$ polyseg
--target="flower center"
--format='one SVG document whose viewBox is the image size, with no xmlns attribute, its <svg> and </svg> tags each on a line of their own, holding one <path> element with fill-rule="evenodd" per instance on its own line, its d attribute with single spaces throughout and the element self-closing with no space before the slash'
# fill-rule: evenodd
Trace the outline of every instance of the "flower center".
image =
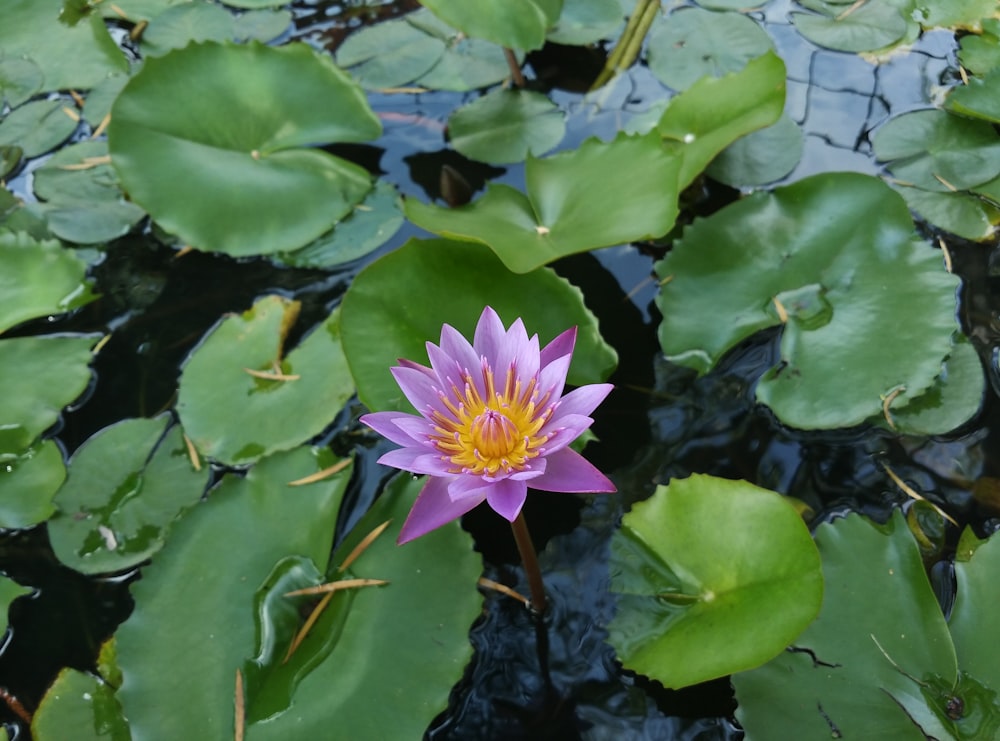
<svg viewBox="0 0 1000 741">
<path fill-rule="evenodd" d="M 439 391 L 440 397 L 449 414 L 434 410 L 430 419 L 436 425 L 431 440 L 442 455 L 442 460 L 451 463 L 453 473 L 492 476 L 526 469 L 530 460 L 544 453 L 544 445 L 552 436 L 537 434 L 554 412 L 553 405 L 546 405 L 549 395 L 547 391 L 540 399 L 536 376 L 523 385 L 513 366 L 509 368 L 502 389 L 496 387 L 492 370 L 484 359 L 482 369 L 485 394 L 481 396 L 469 371 L 462 372 L 463 389 L 454 383 L 449 392 Z"/>
</svg>

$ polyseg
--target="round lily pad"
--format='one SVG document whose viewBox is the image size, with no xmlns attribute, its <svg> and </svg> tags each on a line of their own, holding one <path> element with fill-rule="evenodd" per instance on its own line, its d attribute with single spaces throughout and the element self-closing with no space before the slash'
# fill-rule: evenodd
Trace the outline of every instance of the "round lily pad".
<svg viewBox="0 0 1000 741">
<path fill-rule="evenodd" d="M 111 156 L 125 191 L 161 225 L 196 248 L 242 255 L 271 253 L 296 249 L 319 237 L 352 209 L 371 189 L 371 176 L 362 168 L 307 145 L 363 141 L 379 136 L 381 127 L 359 87 L 327 58 L 298 43 L 276 48 L 255 43 L 240 45 L 209 43 L 191 45 L 147 61 L 116 99 L 108 133 Z"/>
<path fill-rule="evenodd" d="M 789 174 L 800 161 L 804 146 L 804 138 L 802 130 L 786 113 L 775 124 L 753 132 L 735 141 L 718 155 L 712 162 L 706 172 L 711 178 L 736 188 L 764 185 L 780 179 Z"/>
<path fill-rule="evenodd" d="M 767 33 L 751 19 L 738 13 L 718 13 L 695 7 L 680 8 L 660 19 L 650 34 L 647 56 L 650 70 L 661 82 L 676 90 L 685 90 L 703 76 L 719 77 L 741 70 L 749 61 L 762 55 L 773 47 Z"/>
<path fill-rule="evenodd" d="M 560 0 L 422 0 L 421 4 L 432 11 L 444 22 L 471 37 L 481 38 L 507 48 L 530 51 L 540 48 L 544 44 L 546 30 L 558 20 L 562 4 Z"/>
<path fill-rule="evenodd" d="M 48 520 L 55 511 L 52 499 L 66 478 L 66 473 L 62 451 L 54 440 L 35 441 L 28 449 L 15 453 L 0 449 L 0 527 L 7 529 L 27 528 Z"/>
<path fill-rule="evenodd" d="M 115 697 L 114 688 L 99 678 L 71 668 L 61 670 L 35 711 L 31 724 L 32 736 L 39 741 L 55 741 L 59 739 L 72 738 L 76 741 L 128 741 L 131 737 L 128 724 Z"/>
<path fill-rule="evenodd" d="M 293 448 L 324 430 L 355 391 L 340 344 L 338 311 L 317 327 L 286 355 L 284 342 L 298 315 L 299 303 L 274 295 L 262 298 L 243 314 L 227 316 L 210 332 L 183 365 L 176 408 L 187 435 L 202 454 L 230 465 L 248 464 L 274 451 Z"/>
<path fill-rule="evenodd" d="M 915 187 L 897 186 L 897 190 L 903 197 L 911 209 L 921 218 L 935 226 L 963 238 L 975 241 L 984 241 L 992 237 L 996 232 L 995 222 L 997 210 L 987 202 L 973 194 L 962 192 L 946 192 L 930 191 Z"/>
<path fill-rule="evenodd" d="M 412 24 L 406 17 L 364 27 L 347 37 L 337 50 L 336 63 L 345 68 L 351 68 L 352 75 L 364 86 L 371 89 L 396 87 L 415 80 L 433 67 L 444 54 L 446 46 L 445 41 Z"/>
<path fill-rule="evenodd" d="M 462 154 L 471 159 L 496 165 L 523 161 L 529 155 L 540 156 L 557 145 L 563 138 L 566 127 L 564 115 L 547 96 L 532 91 L 498 89 L 458 109 L 449 117 L 448 130 L 452 146 Z"/>
<path fill-rule="evenodd" d="M 755 396 L 787 424 L 808 430 L 853 426 L 881 413 L 884 398 L 900 389 L 913 399 L 931 387 L 953 345 L 958 277 L 945 272 L 939 251 L 913 238 L 913 222 L 901 197 L 877 178 L 850 173 L 831 173 L 812 177 L 770 193 L 757 193 L 688 227 L 680 241 L 656 269 L 666 281 L 656 301 L 664 318 L 659 331 L 661 346 L 672 361 L 706 372 L 726 351 L 765 327 L 782 326 L 781 359 L 758 383 Z"/>
<path fill-rule="evenodd" d="M 827 15 L 796 12 L 790 15 L 796 29 L 806 38 L 820 46 L 838 51 L 855 52 L 873 51 L 889 45 L 903 38 L 908 30 L 908 23 L 894 3 L 886 2 L 863 3 L 855 8 L 846 5 L 834 15 Z"/>
<path fill-rule="evenodd" d="M 1000 69 L 996 69 L 981 77 L 975 78 L 969 81 L 968 85 L 960 86 L 953 89 L 946 100 L 945 104 L 948 109 L 961 115 L 984 120 L 993 124 L 1000 124 L 1000 73 Z"/>
<path fill-rule="evenodd" d="M 779 494 L 742 482 L 697 475 L 658 487 L 652 498 L 636 505 L 624 518 L 612 541 L 611 588 L 618 598 L 617 612 L 609 627 L 609 639 L 625 667 L 655 679 L 668 688 L 683 687 L 761 665 L 783 651 L 818 615 L 824 594 L 819 555 L 808 530 L 795 508 Z"/>
<path fill-rule="evenodd" d="M 564 0 L 562 10 L 556 23 L 547 33 L 547 40 L 559 44 L 584 46 L 612 36 L 622 26 L 624 19 L 624 7 L 620 0 Z"/>
<path fill-rule="evenodd" d="M 188 2 L 167 8 L 152 19 L 141 37 L 143 54 L 148 57 L 162 55 L 172 49 L 181 48 L 192 42 L 215 41 L 232 41 L 234 20 L 233 15 L 217 3 L 201 2 Z"/>
<path fill-rule="evenodd" d="M 78 117 L 74 118 L 75 114 L 67 98 L 31 101 L 15 109 L 0 121 L 0 145 L 16 145 L 22 149 L 25 157 L 36 157 L 56 147 L 67 139 L 74 131 L 78 124 Z"/>
</svg>

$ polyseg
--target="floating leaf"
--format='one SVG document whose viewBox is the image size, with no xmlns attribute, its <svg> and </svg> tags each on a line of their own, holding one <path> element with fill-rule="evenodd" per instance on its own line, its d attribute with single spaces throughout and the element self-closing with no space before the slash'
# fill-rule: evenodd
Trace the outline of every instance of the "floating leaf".
<svg viewBox="0 0 1000 741">
<path fill-rule="evenodd" d="M 6 632 L 8 627 L 8 614 L 11 603 L 20 597 L 29 594 L 33 591 L 30 587 L 26 587 L 22 586 L 13 580 L 4 576 L 0 576 L 0 635 Z"/>
<path fill-rule="evenodd" d="M 970 34 L 963 36 L 960 40 L 959 60 L 964 68 L 976 75 L 983 75 L 995 69 L 1000 68 L 1000 19 L 983 19 L 982 24 L 982 35 Z"/>
<path fill-rule="evenodd" d="M 334 524 L 351 468 L 328 479 L 296 488 L 287 484 L 333 464 L 330 453 L 301 448 L 289 453 L 279 453 L 262 461 L 244 476 L 226 475 L 204 502 L 190 510 L 173 528 L 169 542 L 132 586 L 135 611 L 116 633 L 116 648 L 123 681 L 118 696 L 135 738 L 180 739 L 190 730 L 190 718 L 198 717 L 198 733 L 206 738 L 219 739 L 233 737 L 233 702 L 236 670 L 255 650 L 254 594 L 278 560 L 294 554 L 311 560 L 325 570 L 330 553 Z"/>
<path fill-rule="evenodd" d="M 55 241 L 38 242 L 26 235 L 0 232 L 0 261 L 5 267 L 0 273 L 0 332 L 29 319 L 70 311 L 86 304 L 95 298 L 91 291 L 91 282 L 85 279 L 86 263 Z"/>
<path fill-rule="evenodd" d="M 547 29 L 554 24 L 559 17 L 564 0 L 420 0 L 422 5 L 429 9 L 444 22 L 469 36 L 484 39 L 504 47 L 531 51 L 542 47 Z"/>
<path fill-rule="evenodd" d="M 116 699 L 113 688 L 97 677 L 69 668 L 61 670 L 38 706 L 31 723 L 32 737 L 38 741 L 58 741 L 69 738 L 79 741 L 132 741 L 129 726 Z"/>
<path fill-rule="evenodd" d="M 125 200 L 113 171 L 107 161 L 107 143 L 102 141 L 85 141 L 62 149 L 34 172 L 33 184 L 36 195 L 47 201 L 42 211 L 45 215 L 51 231 L 62 239 L 83 244 L 105 242 L 126 234 L 145 214 L 138 206 Z"/>
<path fill-rule="evenodd" d="M 299 43 L 273 49 L 257 43 L 242 45 L 207 43 L 195 44 L 146 61 L 116 100 L 108 133 L 113 164 L 130 198 L 145 208 L 161 226 L 195 247 L 238 255 L 261 254 L 297 249 L 318 237 L 349 212 L 371 189 L 371 176 L 360 167 L 305 145 L 364 141 L 378 136 L 381 127 L 358 86 L 329 60 Z"/>
<path fill-rule="evenodd" d="M 111 106 L 129 79 L 126 75 L 114 75 L 107 78 L 93 88 L 87 95 L 82 112 L 83 117 L 92 128 L 96 130 L 110 113 Z"/>
<path fill-rule="evenodd" d="M 66 0 L 4 0 L 3 22 L 0 26 L 0 48 L 7 59 L 28 58 L 41 69 L 44 76 L 41 91 L 73 89 L 79 90 L 91 88 L 109 75 L 128 72 L 127 60 L 110 35 L 99 14 L 95 13 L 75 24 L 64 23 L 60 19 Z"/>
<path fill-rule="evenodd" d="M 680 188 L 686 188 L 701 173 L 718 154 L 739 138 L 778 121 L 785 104 L 785 66 L 781 59 L 771 51 L 748 63 L 742 71 L 719 78 L 703 78 L 671 100 L 657 126 L 667 150 L 682 159 L 679 181 Z"/>
<path fill-rule="evenodd" d="M 430 70 L 443 56 L 446 46 L 445 40 L 410 22 L 406 17 L 361 28 L 347 37 L 337 50 L 335 59 L 339 66 L 351 69 L 352 75 L 365 87 L 371 89 L 398 87 L 414 80 Z"/>
<path fill-rule="evenodd" d="M 762 377 L 755 395 L 787 424 L 809 430 L 852 426 L 881 413 L 883 398 L 903 387 L 900 406 L 930 388 L 953 344 L 958 278 L 943 270 L 939 252 L 913 239 L 913 223 L 903 200 L 879 179 L 851 173 L 827 173 L 769 193 L 757 193 L 693 224 L 656 269 L 661 278 L 671 277 L 656 301 L 664 318 L 659 331 L 661 346 L 672 361 L 706 372 L 725 352 L 763 328 L 782 325 L 781 362 Z"/>
<path fill-rule="evenodd" d="M 190 2 L 192 0 L 115 0 L 115 3 L 102 3 L 98 6 L 105 17 L 114 20 L 126 19 L 136 23 L 143 20 L 149 21 L 173 6 Z"/>
<path fill-rule="evenodd" d="M 622 25 L 624 20 L 622 3 L 618 0 L 564 0 L 562 11 L 554 27 L 548 30 L 547 40 L 558 44 L 584 46 L 613 36 Z"/>
<path fill-rule="evenodd" d="M 941 110 L 932 109 L 911 112 L 895 117 L 878 129 L 873 140 L 873 148 L 877 159 L 886 162 L 894 177 L 906 184 L 932 191 L 949 192 L 967 189 L 996 178 L 1000 172 L 1000 138 L 989 123 L 960 118 Z"/>
<path fill-rule="evenodd" d="M 783 114 L 775 124 L 753 132 L 735 141 L 719 154 L 708 167 L 707 174 L 714 179 L 735 188 L 763 185 L 780 179 L 789 174 L 801 160 L 804 144 L 803 130 L 787 115 Z"/>
<path fill-rule="evenodd" d="M 609 638 L 625 668 L 647 675 L 669 688 L 682 687 L 755 667 L 775 657 L 806 628 L 819 612 L 824 592 L 819 556 L 809 532 L 795 508 L 779 494 L 742 482 L 697 475 L 658 487 L 652 498 L 634 506 L 612 539 L 611 588 L 618 596 L 618 610 L 609 627 Z"/>
<path fill-rule="evenodd" d="M 0 145 L 15 145 L 21 148 L 25 157 L 36 157 L 56 147 L 67 139 L 77 127 L 78 120 L 66 112 L 69 107 L 68 100 L 63 98 L 32 101 L 15 109 L 0 121 Z"/>
<path fill-rule="evenodd" d="M 718 78 L 741 70 L 751 61 L 772 49 L 772 43 L 767 33 L 753 20 L 738 13 L 718 13 L 694 7 L 678 9 L 659 20 L 650 33 L 647 55 L 650 71 L 664 84 L 678 91 L 687 89 L 702 77 L 709 76 Z"/>
<path fill-rule="evenodd" d="M 834 16 L 830 16 L 796 12 L 790 15 L 796 30 L 809 40 L 820 46 L 838 51 L 855 52 L 873 51 L 889 45 L 903 38 L 907 32 L 908 25 L 899 8 L 889 2 L 871 2 L 853 6 L 845 6 L 845 10 Z"/>
<path fill-rule="evenodd" d="M 318 326 L 286 356 L 283 345 L 298 314 L 299 303 L 272 294 L 257 301 L 252 308 L 240 315 L 229 315 L 215 326 L 185 362 L 180 379 L 177 411 L 187 435 L 202 454 L 230 465 L 248 464 L 274 451 L 291 449 L 317 434 L 332 421 L 354 391 L 341 346 L 337 311 Z"/>
<path fill-rule="evenodd" d="M 606 380 L 617 364 L 616 352 L 600 337 L 596 318 L 584 305 L 581 292 L 547 268 L 522 275 L 511 274 L 485 246 L 444 240 L 412 241 L 374 262 L 358 274 L 344 297 L 342 323 L 344 348 L 362 401 L 372 410 L 410 409 L 388 369 L 402 356 L 420 362 L 426 356 L 425 341 L 438 341 L 443 323 L 448 323 L 469 337 L 485 305 L 493 306 L 508 325 L 520 316 L 531 334 L 537 332 L 543 345 L 569 327 L 578 326 L 577 344 L 569 374 L 569 383 L 580 385 Z"/>
<path fill-rule="evenodd" d="M 987 639 L 996 616 L 996 586 L 1000 577 L 1000 538 L 992 537 L 978 546 L 973 553 L 966 556 L 959 550 L 955 563 L 956 597 L 949 619 L 949 628 L 952 635 L 961 668 L 995 690 L 1000 686 L 1000 648 L 995 641 Z M 972 532 L 967 529 L 963 536 Z"/>
<path fill-rule="evenodd" d="M 270 42 L 282 35 L 292 22 L 292 13 L 286 9 L 281 10 L 257 10 L 245 12 L 234 18 L 233 29 L 233 38 L 239 42 L 255 40 L 263 42 Z"/>
<path fill-rule="evenodd" d="M 49 519 L 56 509 L 51 501 L 65 479 L 66 473 L 62 452 L 53 440 L 37 441 L 25 450 L 15 453 L 4 450 L 0 452 L 0 528 L 15 529 L 31 527 Z M 0 358 L 4 353 L 0 349 Z"/>
<path fill-rule="evenodd" d="M 452 146 L 466 157 L 490 164 L 505 164 L 523 161 L 530 154 L 537 157 L 556 146 L 563 138 L 566 127 L 564 115 L 547 96 L 532 91 L 497 89 L 455 110 L 448 120 L 448 131 Z"/>
<path fill-rule="evenodd" d="M 1000 69 L 996 69 L 982 77 L 970 79 L 968 85 L 953 88 L 945 102 L 945 106 L 950 110 L 961 115 L 985 120 L 993 124 L 1000 124 Z"/>
<path fill-rule="evenodd" d="M 997 16 L 997 9 L 995 0 L 936 0 L 936 2 L 917 5 L 914 9 L 914 14 L 918 16 L 922 25 L 926 28 L 942 27 L 955 30 L 962 29 L 970 31 L 978 30 L 983 23 L 988 23 L 988 18 Z"/>
<path fill-rule="evenodd" d="M 491 184 L 483 197 L 464 207 L 445 209 L 409 199 L 404 203 L 407 217 L 422 228 L 450 237 L 489 244 L 509 269 L 523 274 L 569 254 L 664 235 L 672 226 L 677 213 L 677 158 L 665 153 L 656 134 L 631 137 L 622 133 L 609 144 L 592 138 L 573 151 L 563 152 L 544 159 L 529 158 L 526 167 L 527 194 L 503 184 Z"/>
<path fill-rule="evenodd" d="M 192 42 L 217 41 L 230 41 L 233 37 L 234 18 L 232 14 L 219 5 L 206 2 L 187 2 L 166 9 L 152 19 L 142 35 L 142 51 L 146 57 L 161 56 L 172 49 L 179 49 Z"/>
<path fill-rule="evenodd" d="M 388 241 L 404 223 L 401 198 L 395 187 L 384 180 L 379 180 L 375 187 L 353 213 L 342 221 L 330 232 L 309 245 L 293 252 L 277 255 L 281 262 L 288 265 L 307 268 L 326 268 L 352 261 L 370 253 Z"/>
<path fill-rule="evenodd" d="M 179 425 L 165 432 L 170 419 L 168 414 L 152 419 L 128 419 L 101 430 L 86 441 L 74 454 L 69 463 L 69 478 L 55 498 L 58 511 L 48 524 L 51 546 L 61 562 L 81 573 L 94 574 L 121 571 L 143 562 L 162 548 L 173 522 L 187 509 L 199 501 L 207 485 L 210 471 L 208 466 L 194 470 Z"/>
<path fill-rule="evenodd" d="M 0 106 L 5 102 L 12 108 L 16 108 L 26 102 L 41 90 L 44 78 L 43 72 L 39 66 L 29 59 L 13 57 L 0 59 Z"/>
<path fill-rule="evenodd" d="M 898 511 L 886 526 L 876 526 L 855 514 L 819 527 L 815 536 L 821 553 L 827 595 L 820 616 L 796 642 L 794 648 L 761 668 L 732 677 L 739 704 L 736 714 L 749 739 L 854 737 L 888 739 L 992 739 L 1000 728 L 1000 706 L 995 689 L 998 674 L 993 663 L 979 677 L 974 673 L 988 661 L 978 664 L 976 654 L 990 651 L 982 642 L 982 633 L 968 634 L 984 612 L 993 614 L 992 599 L 981 600 L 985 592 L 975 586 L 962 593 L 962 577 L 953 618 L 954 644 L 925 572 L 919 549 Z M 983 573 L 990 572 L 990 595 L 997 577 L 996 560 L 991 552 L 984 558 Z M 964 609 L 978 616 L 963 625 Z M 980 602 L 973 608 L 963 602 L 967 599 Z M 954 713 L 956 697 L 962 710 Z"/>
<path fill-rule="evenodd" d="M 998 211 L 982 199 L 968 193 L 936 192 L 913 187 L 897 186 L 897 190 L 903 197 L 910 208 L 917 214 L 931 224 L 966 239 L 977 241 L 984 241 L 997 233 L 994 224 Z"/>
</svg>

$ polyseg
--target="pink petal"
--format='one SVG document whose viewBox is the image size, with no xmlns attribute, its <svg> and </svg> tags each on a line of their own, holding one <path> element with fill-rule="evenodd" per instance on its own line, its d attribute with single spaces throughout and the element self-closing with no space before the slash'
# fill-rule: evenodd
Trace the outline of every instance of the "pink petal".
<svg viewBox="0 0 1000 741">
<path fill-rule="evenodd" d="M 394 420 L 397 428 L 412 438 L 411 442 L 402 444 L 429 446 L 433 445 L 429 439 L 434 430 L 433 424 L 424 418 L 411 415 L 401 415 Z"/>
<path fill-rule="evenodd" d="M 396 366 L 391 369 L 392 374 L 403 393 L 417 411 L 426 417 L 432 409 L 438 409 L 442 407 L 438 391 L 430 377 L 421 371 L 405 366 Z"/>
<path fill-rule="evenodd" d="M 485 357 L 491 362 L 497 357 L 498 352 L 506 337 L 506 331 L 499 316 L 492 307 L 486 306 L 479 319 L 474 333 L 473 346 L 477 355 Z"/>
<path fill-rule="evenodd" d="M 397 539 L 398 544 L 406 543 L 460 517 L 486 499 L 485 495 L 478 497 L 467 497 L 452 501 L 448 491 L 449 479 L 433 477 L 428 479 L 410 511 Z"/>
<path fill-rule="evenodd" d="M 567 415 L 556 417 L 540 429 L 539 435 L 548 436 L 549 440 L 545 444 L 546 457 L 551 454 L 566 447 L 592 425 L 594 419 L 581 415 Z"/>
<path fill-rule="evenodd" d="M 416 474 L 426 474 L 435 476 L 452 475 L 450 465 L 441 459 L 440 453 L 429 453 L 423 448 L 402 448 L 387 452 L 378 459 L 378 463 L 396 468 Z"/>
<path fill-rule="evenodd" d="M 440 346 L 442 352 L 453 360 L 462 371 L 474 374 L 478 371 L 481 365 L 481 360 L 480 356 L 464 336 L 448 324 L 442 327 Z"/>
<path fill-rule="evenodd" d="M 616 487 L 607 477 L 580 455 L 568 447 L 547 456 L 547 467 L 544 475 L 531 481 L 532 488 L 545 491 L 572 493 L 609 493 L 617 491 Z"/>
<path fill-rule="evenodd" d="M 510 522 L 516 519 L 522 508 L 527 496 L 527 486 L 524 481 L 505 479 L 494 484 L 487 490 L 486 499 L 491 508 Z"/>
<path fill-rule="evenodd" d="M 580 387 L 565 395 L 559 402 L 555 417 L 566 415 L 589 415 L 607 396 L 614 389 L 613 384 L 591 384 Z"/>
<path fill-rule="evenodd" d="M 565 355 L 572 355 L 575 346 L 575 342 L 577 334 L 577 328 L 573 327 L 563 332 L 555 338 L 542 349 L 540 353 L 540 361 L 543 368 L 557 359 Z"/>
<path fill-rule="evenodd" d="M 549 391 L 547 403 L 550 404 L 559 399 L 562 393 L 571 360 L 571 355 L 564 355 L 543 366 L 540 372 L 538 385 L 540 397 Z"/>
<path fill-rule="evenodd" d="M 457 475 L 450 482 L 448 488 L 450 497 L 455 500 L 472 496 L 478 496 L 480 500 L 486 496 L 486 490 L 492 485 L 476 475 Z"/>
<path fill-rule="evenodd" d="M 396 444 L 409 446 L 420 440 L 406 431 L 412 429 L 411 424 L 421 423 L 426 428 L 427 423 L 421 418 L 409 414 L 387 411 L 371 413 L 362 416 L 359 421 Z"/>
<path fill-rule="evenodd" d="M 432 380 L 436 380 L 436 376 L 432 369 L 408 359 L 402 358 L 398 358 L 397 362 L 399 366 L 421 371 Z"/>
</svg>

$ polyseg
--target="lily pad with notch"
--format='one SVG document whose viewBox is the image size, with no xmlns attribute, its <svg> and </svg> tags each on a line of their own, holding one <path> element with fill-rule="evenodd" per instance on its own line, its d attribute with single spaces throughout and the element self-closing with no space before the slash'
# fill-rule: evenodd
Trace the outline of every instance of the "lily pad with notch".
<svg viewBox="0 0 1000 741">
<path fill-rule="evenodd" d="M 497 89 L 455 110 L 448 119 L 448 132 L 451 144 L 461 154 L 471 159 L 495 165 L 515 163 L 525 160 L 529 154 L 538 157 L 556 146 L 563 138 L 566 128 L 565 115 L 547 96 L 533 91 Z"/>
<path fill-rule="evenodd" d="M 108 131 L 110 153 L 124 190 L 162 226 L 196 248 L 238 255 L 266 254 L 296 249 L 319 237 L 353 209 L 373 187 L 370 174 L 359 166 L 308 146 L 365 141 L 377 137 L 382 129 L 359 86 L 329 60 L 300 43 L 274 48 L 255 42 L 245 45 L 209 43 L 192 45 L 146 61 L 115 101 Z M 238 119 L 241 126 L 228 125 Z"/>
<path fill-rule="evenodd" d="M 502 47 L 530 51 L 541 48 L 545 41 L 546 31 L 558 21 L 564 0 L 421 0 L 421 4 L 430 10 L 444 22 L 471 37 L 484 39 Z"/>
<path fill-rule="evenodd" d="M 36 157 L 57 147 L 72 135 L 78 124 L 79 119 L 67 98 L 60 98 L 30 101 L 12 111 L 0 120 L 0 145 L 15 145 L 21 149 L 25 157 Z"/>
<path fill-rule="evenodd" d="M 246 465 L 272 452 L 294 448 L 324 430 L 355 391 L 340 343 L 339 310 L 333 312 L 286 355 L 284 344 L 298 316 L 299 303 L 276 295 L 263 296 L 248 311 L 223 318 L 198 345 L 181 368 L 177 411 L 186 433 L 200 454 L 230 465 Z"/>
<path fill-rule="evenodd" d="M 696 475 L 658 487 L 652 498 L 635 505 L 612 538 L 611 591 L 617 594 L 617 612 L 609 627 L 609 640 L 625 667 L 656 680 L 669 688 L 684 687 L 764 664 L 782 652 L 818 615 L 823 597 L 823 581 L 818 553 L 808 530 L 795 508 L 779 494 L 743 482 Z"/>
</svg>

